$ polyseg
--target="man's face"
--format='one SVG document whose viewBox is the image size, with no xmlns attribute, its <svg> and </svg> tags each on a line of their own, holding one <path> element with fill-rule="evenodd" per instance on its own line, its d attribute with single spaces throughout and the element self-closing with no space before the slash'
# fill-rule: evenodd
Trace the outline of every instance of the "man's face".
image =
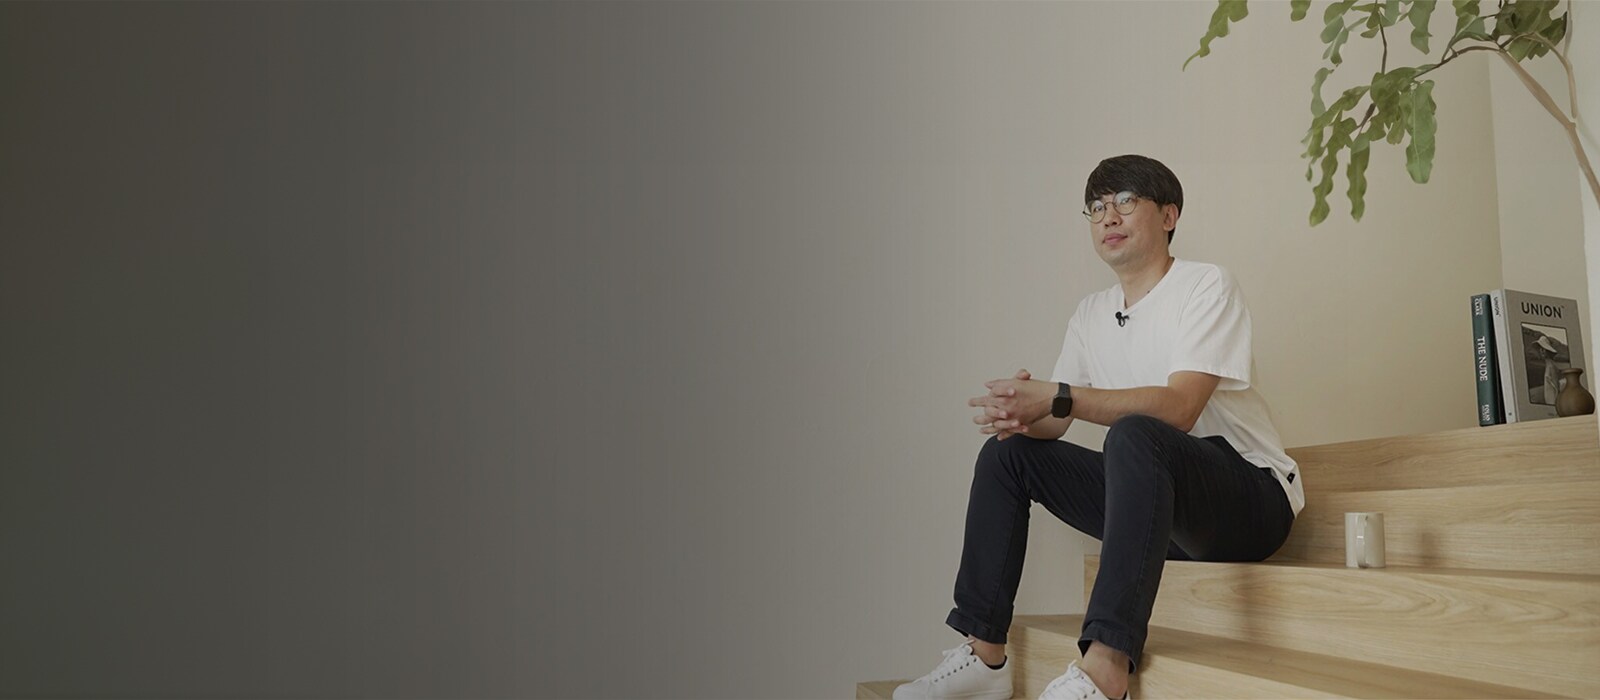
<svg viewBox="0 0 1600 700">
<path fill-rule="evenodd" d="M 1175 205 L 1158 206 L 1154 201 L 1135 195 L 1131 201 L 1132 209 L 1124 215 L 1116 205 L 1118 195 L 1106 195 L 1100 199 L 1099 206 L 1104 208 L 1104 216 L 1099 222 L 1090 224 L 1091 236 L 1096 252 L 1113 269 L 1138 267 L 1153 260 L 1165 261 L 1168 255 L 1168 232 L 1174 228 L 1177 220 L 1177 209 Z M 1091 201 L 1089 208 L 1094 209 L 1097 205 Z"/>
</svg>

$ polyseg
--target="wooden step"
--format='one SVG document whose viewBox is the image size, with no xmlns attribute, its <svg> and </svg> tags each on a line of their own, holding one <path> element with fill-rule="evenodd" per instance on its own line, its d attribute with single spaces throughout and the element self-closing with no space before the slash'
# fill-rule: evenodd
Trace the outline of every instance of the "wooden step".
<svg viewBox="0 0 1600 700">
<path fill-rule="evenodd" d="M 856 700 L 892 700 L 894 688 L 907 681 L 897 680 L 895 681 L 877 681 L 858 683 L 856 687 Z"/>
<path fill-rule="evenodd" d="M 1600 426 L 1592 415 L 1511 424 L 1293 448 L 1286 452 L 1299 463 L 1308 495 L 1313 490 L 1321 493 L 1600 480 Z"/>
<path fill-rule="evenodd" d="M 1181 630 L 1152 626 L 1139 672 L 1132 677 L 1131 695 L 1136 699 L 1193 698 L 1536 698 L 1560 697 L 1499 684 L 1483 683 L 1440 674 L 1270 646 Z M 1076 643 L 1082 628 L 1082 615 L 1027 616 L 1014 617 L 1008 653 L 1019 661 L 1014 682 L 1018 697 L 1034 698 L 1080 654 Z"/>
<path fill-rule="evenodd" d="M 1271 559 L 1343 564 L 1344 560 L 1344 512 L 1373 511 L 1385 513 L 1386 563 L 1397 565 L 1582 574 L 1600 574 L 1600 481 L 1543 482 L 1369 491 L 1326 492 L 1308 475 L 1306 506 L 1295 521 L 1288 540 Z"/>
<path fill-rule="evenodd" d="M 1552 698 L 1561 696 L 1404 668 L 1282 648 L 1171 628 L 1152 626 L 1139 671 L 1131 679 L 1130 693 L 1135 699 L 1192 698 L 1278 699 L 1283 698 Z M 1080 655 L 1076 644 L 1084 621 L 1082 615 L 1020 615 L 1013 619 L 1007 653 L 1016 664 L 1013 698 L 1035 698 Z M 856 698 L 888 699 L 903 680 L 858 683 Z"/>
<path fill-rule="evenodd" d="M 1342 564 L 1225 563 L 1167 561 L 1150 623 L 1289 649 L 1428 670 L 1465 679 L 1513 685 L 1580 697 L 1600 697 L 1600 576 L 1425 568 L 1347 569 Z M 1092 589 L 1100 558 L 1092 555 L 1085 562 L 1086 593 Z"/>
</svg>

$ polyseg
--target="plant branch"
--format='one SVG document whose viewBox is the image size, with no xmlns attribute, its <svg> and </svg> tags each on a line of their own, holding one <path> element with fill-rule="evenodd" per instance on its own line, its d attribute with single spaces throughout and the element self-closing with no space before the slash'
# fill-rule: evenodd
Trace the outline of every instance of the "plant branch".
<svg viewBox="0 0 1600 700">
<path fill-rule="evenodd" d="M 1386 67 L 1388 50 L 1388 46 L 1386 36 L 1385 27 L 1380 22 L 1379 29 L 1379 35 L 1382 40 L 1383 50 L 1380 68 L 1380 72 L 1386 72 Z"/>
<path fill-rule="evenodd" d="M 1563 44 L 1566 50 L 1570 52 L 1570 44 L 1573 31 L 1572 22 L 1572 9 L 1573 5 L 1572 0 L 1568 0 L 1568 10 L 1566 16 L 1568 20 L 1567 28 L 1563 37 Z"/>
<path fill-rule="evenodd" d="M 1425 74 L 1433 71 L 1464 54 L 1473 51 L 1490 51 L 1501 52 L 1502 48 L 1487 46 L 1471 46 L 1463 49 L 1456 49 L 1453 53 L 1436 64 L 1418 72 L 1413 78 L 1418 78 Z"/>
<path fill-rule="evenodd" d="M 1566 116 L 1545 89 L 1507 52 L 1502 50 L 1497 52 L 1534 96 L 1561 125 L 1567 133 L 1586 179 L 1597 202 L 1600 202 L 1600 182 L 1586 155 L 1577 131 L 1576 122 Z"/>
<path fill-rule="evenodd" d="M 1549 40 L 1538 34 L 1526 34 L 1519 37 L 1531 39 L 1547 46 L 1550 50 L 1561 62 L 1566 72 L 1571 108 L 1572 120 L 1577 121 L 1578 115 L 1574 75 L 1572 67 L 1566 56 Z"/>
<path fill-rule="evenodd" d="M 1374 114 L 1377 106 L 1375 102 L 1369 104 L 1368 108 L 1361 121 L 1357 126 L 1355 130 L 1357 132 L 1361 132 Z"/>
</svg>

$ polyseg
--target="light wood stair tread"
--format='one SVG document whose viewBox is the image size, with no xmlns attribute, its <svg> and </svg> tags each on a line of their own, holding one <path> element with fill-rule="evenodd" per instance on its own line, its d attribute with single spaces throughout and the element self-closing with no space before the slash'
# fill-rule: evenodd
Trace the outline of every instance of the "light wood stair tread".
<svg viewBox="0 0 1600 700">
<path fill-rule="evenodd" d="M 1151 619 L 1152 624 L 1304 651 L 1382 663 L 1404 658 L 1407 665 L 1462 678 L 1524 686 L 1578 697 L 1600 697 L 1600 680 L 1592 671 L 1600 666 L 1600 576 L 1569 574 L 1393 566 L 1381 569 L 1351 569 L 1339 564 L 1283 562 L 1242 563 L 1167 561 Z M 1099 556 L 1085 557 L 1086 593 L 1091 590 L 1100 565 Z"/>
<path fill-rule="evenodd" d="M 1390 564 L 1382 568 L 1361 570 L 1349 568 L 1343 563 L 1272 558 L 1261 562 L 1215 562 L 1167 560 L 1164 569 L 1176 566 L 1217 567 L 1271 567 L 1300 570 L 1323 570 L 1347 572 L 1363 571 L 1375 575 L 1404 575 L 1474 577 L 1572 583 L 1600 585 L 1600 574 L 1521 571 L 1462 567 L 1400 566 Z M 1100 555 L 1085 555 L 1086 565 L 1098 566 Z"/>
<path fill-rule="evenodd" d="M 1411 669 L 1294 650 L 1152 625 L 1139 672 L 1133 676 L 1132 694 L 1137 698 L 1271 698 L 1294 697 L 1348 698 L 1557 698 L 1561 696 Z M 1014 698 L 1033 698 L 1078 655 L 1076 643 L 1082 628 L 1083 615 L 1018 615 L 1013 620 L 1009 652 L 1015 664 Z M 891 699 L 894 688 L 908 680 L 857 683 L 856 698 Z"/>
<path fill-rule="evenodd" d="M 1396 698 L 1537 698 L 1562 697 L 1498 684 L 1471 681 L 1445 675 L 1289 649 L 1152 625 L 1141 665 L 1135 698 L 1176 697 L 1166 691 L 1184 688 L 1197 690 L 1191 697 L 1248 697 L 1270 697 L 1285 692 L 1298 697 Z M 1027 615 L 1014 617 L 1013 629 L 1020 627 L 1031 633 L 1046 633 L 1066 638 L 1074 651 L 1070 657 L 1058 659 L 1057 675 L 1076 654 L 1076 641 L 1081 633 L 1083 615 Z"/>
<path fill-rule="evenodd" d="M 894 680 L 892 681 L 871 681 L 857 684 L 855 697 L 859 700 L 892 700 L 894 688 L 908 681 L 902 680 Z"/>
</svg>

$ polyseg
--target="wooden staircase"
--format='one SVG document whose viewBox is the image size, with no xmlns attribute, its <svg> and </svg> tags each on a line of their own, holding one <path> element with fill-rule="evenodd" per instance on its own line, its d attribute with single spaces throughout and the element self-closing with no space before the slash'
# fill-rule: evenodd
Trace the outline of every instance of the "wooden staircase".
<svg viewBox="0 0 1600 700">
<path fill-rule="evenodd" d="M 1594 416 L 1568 418 L 1290 449 L 1303 474 L 1307 500 L 1283 549 L 1262 563 L 1166 562 L 1140 672 L 1132 677 L 1134 698 L 1487 698 L 1600 697 L 1600 436 Z M 1010 631 L 1016 697 L 1033 698 L 1078 655 L 1082 615 L 1016 616 Z M 1344 567 L 1343 513 L 1349 511 L 1385 512 L 1387 569 L 1358 570 Z M 901 680 L 858 684 L 857 698 L 889 698 Z M 1085 593 L 1091 592 L 1100 557 L 1086 557 Z"/>
</svg>

